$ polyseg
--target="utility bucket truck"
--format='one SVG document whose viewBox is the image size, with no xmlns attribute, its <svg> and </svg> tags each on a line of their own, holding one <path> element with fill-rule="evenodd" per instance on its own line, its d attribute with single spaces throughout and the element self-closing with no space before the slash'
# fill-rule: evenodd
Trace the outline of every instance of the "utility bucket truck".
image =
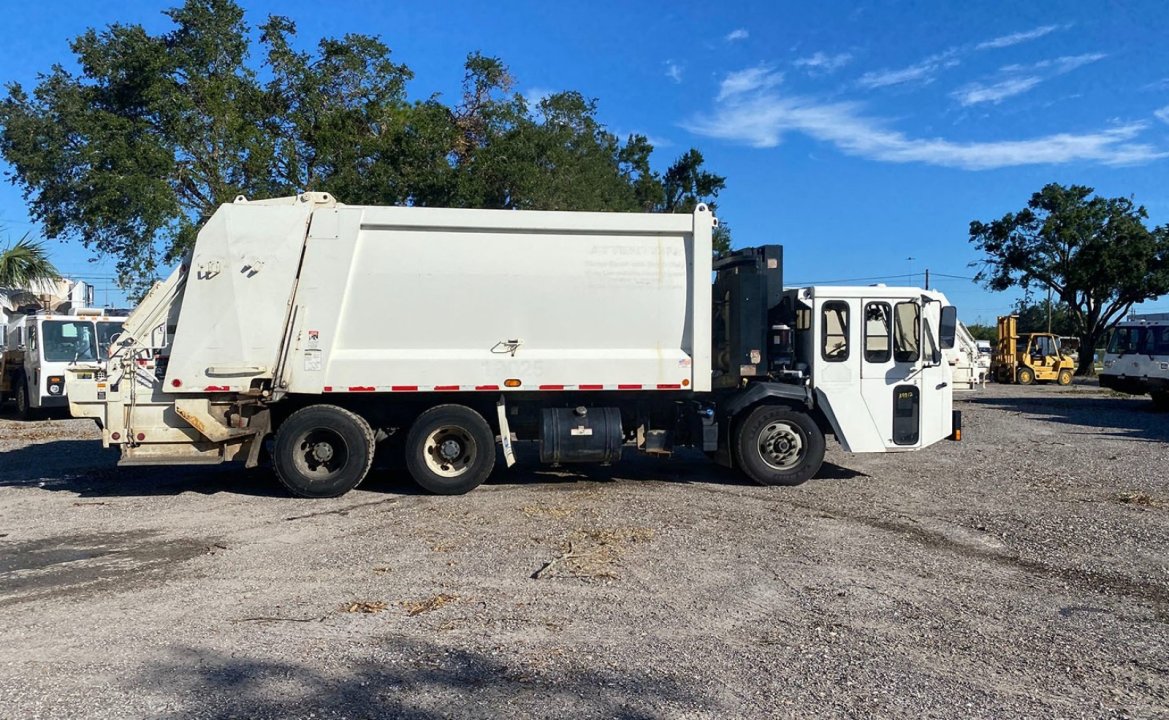
<svg viewBox="0 0 1169 720">
<path fill-rule="evenodd" d="M 783 287 L 781 247 L 774 245 L 737 251 L 712 261 L 711 233 L 717 222 L 705 205 L 688 214 L 587 213 L 347 206 L 320 192 L 294 197 L 223 205 L 201 230 L 188 260 L 149 293 L 127 321 L 105 375 L 74 371 L 68 379 L 71 412 L 98 420 L 104 444 L 121 447 L 121 464 L 258 463 L 265 446 L 280 481 L 299 497 L 336 497 L 359 484 L 371 468 L 376 443 L 390 436 L 401 437 L 406 467 L 419 485 L 435 493 L 465 493 L 483 482 L 494 469 L 498 442 L 507 465 L 513 464 L 512 439 L 537 441 L 544 463 L 617 462 L 625 449 L 666 456 L 679 446 L 693 446 L 765 485 L 795 485 L 813 477 L 822 463 L 827 433 L 851 452 L 913 451 L 954 433 L 950 368 L 942 353 L 954 343 L 956 312 L 941 294 L 914 288 Z"/>
</svg>

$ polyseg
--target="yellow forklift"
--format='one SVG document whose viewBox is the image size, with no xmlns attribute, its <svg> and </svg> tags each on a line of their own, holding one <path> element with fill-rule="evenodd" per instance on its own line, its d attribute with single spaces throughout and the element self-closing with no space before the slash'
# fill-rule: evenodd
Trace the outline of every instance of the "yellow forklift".
<svg viewBox="0 0 1169 720">
<path fill-rule="evenodd" d="M 996 382 L 1028 385 L 1038 381 L 1053 381 L 1062 386 L 1070 385 L 1075 371 L 1075 360 L 1062 352 L 1058 337 L 1050 333 L 1029 333 L 1019 334 L 1017 327 L 1018 315 L 999 316 L 997 326 L 997 345 L 992 360 L 991 371 Z"/>
</svg>

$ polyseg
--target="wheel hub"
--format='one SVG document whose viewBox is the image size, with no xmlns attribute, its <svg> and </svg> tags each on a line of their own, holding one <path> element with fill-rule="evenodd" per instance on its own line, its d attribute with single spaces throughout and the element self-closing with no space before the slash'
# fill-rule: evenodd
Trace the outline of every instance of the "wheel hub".
<svg viewBox="0 0 1169 720">
<path fill-rule="evenodd" d="M 334 454 L 334 449 L 328 442 L 316 442 L 312 447 L 312 455 L 315 460 L 322 463 L 327 462 L 333 458 Z"/>
<path fill-rule="evenodd" d="M 784 471 L 794 466 L 800 461 L 804 448 L 802 440 L 795 430 L 786 423 L 772 423 L 762 429 L 759 435 L 759 448 L 761 458 L 770 466 Z"/>
<path fill-rule="evenodd" d="M 454 461 L 464 453 L 460 443 L 456 440 L 452 438 L 448 438 L 439 445 L 439 453 L 446 461 Z"/>
</svg>

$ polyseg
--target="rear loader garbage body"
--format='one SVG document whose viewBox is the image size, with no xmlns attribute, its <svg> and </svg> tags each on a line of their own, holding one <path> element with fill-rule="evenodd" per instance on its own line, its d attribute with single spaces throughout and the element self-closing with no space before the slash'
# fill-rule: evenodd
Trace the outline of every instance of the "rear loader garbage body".
<svg viewBox="0 0 1169 720">
<path fill-rule="evenodd" d="M 852 440 L 841 435 L 864 424 L 836 405 L 864 401 L 862 366 L 820 368 L 814 357 L 822 299 L 840 288 L 783 289 L 780 246 L 749 249 L 712 262 L 711 233 L 717 222 L 704 205 L 687 215 L 466 210 L 341 205 L 325 194 L 223 205 L 200 232 L 190 258 L 147 296 L 127 321 L 106 377 L 69 376 L 71 411 L 98 419 L 106 445 L 120 445 L 123 464 L 242 461 L 255 466 L 266 446 L 279 479 L 296 495 L 332 497 L 357 485 L 369 471 L 375 445 L 392 437 L 416 482 L 436 493 L 466 492 L 491 474 L 499 443 L 510 466 L 512 438 L 539 441 L 544 462 L 615 462 L 624 448 L 668 456 L 676 446 L 697 446 L 762 482 L 790 484 L 808 479 L 819 468 L 826 431 L 858 450 L 917 449 L 950 434 L 949 389 L 940 380 L 948 365 L 924 356 L 924 331 L 939 345 L 944 298 L 915 289 L 872 288 L 870 294 L 913 303 L 918 359 L 883 368 L 917 385 L 915 432 L 894 438 L 892 401 L 863 411 L 890 414 Z M 846 329 L 860 359 L 863 293 L 840 301 L 855 308 L 857 320 Z M 886 316 L 891 343 L 894 315 Z"/>
</svg>

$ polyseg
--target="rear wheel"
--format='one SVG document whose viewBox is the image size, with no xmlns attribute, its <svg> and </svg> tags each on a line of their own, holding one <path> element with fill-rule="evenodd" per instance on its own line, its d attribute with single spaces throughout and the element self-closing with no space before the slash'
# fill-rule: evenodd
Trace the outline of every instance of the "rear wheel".
<svg viewBox="0 0 1169 720">
<path fill-rule="evenodd" d="M 802 484 L 815 475 L 822 465 L 825 449 L 825 439 L 817 424 L 807 414 L 786 406 L 764 405 L 756 408 L 738 425 L 734 445 L 736 465 L 751 479 L 763 485 L 777 485 L 790 486 Z"/>
<path fill-rule="evenodd" d="M 1073 372 L 1069 369 L 1065 369 L 1060 371 L 1057 377 L 1057 384 L 1061 386 L 1067 386 L 1071 385 L 1073 378 Z"/>
<path fill-rule="evenodd" d="M 363 418 L 343 408 L 331 405 L 314 405 L 295 412 L 281 424 L 276 434 L 272 460 L 277 475 L 282 484 L 294 495 L 307 498 L 326 498 L 340 496 L 357 486 L 366 476 L 372 464 L 375 445 L 373 430 Z"/>
<path fill-rule="evenodd" d="M 480 414 L 466 406 L 450 404 L 431 408 L 418 417 L 407 435 L 405 451 L 407 468 L 414 479 L 422 488 L 437 494 L 451 495 L 466 493 L 484 482 L 493 470 L 496 452 L 493 431 Z"/>
<path fill-rule="evenodd" d="M 1033 383 L 1035 379 L 1034 371 L 1026 367 L 1020 367 L 1016 373 L 1016 380 L 1019 385 L 1029 385 Z"/>
</svg>

